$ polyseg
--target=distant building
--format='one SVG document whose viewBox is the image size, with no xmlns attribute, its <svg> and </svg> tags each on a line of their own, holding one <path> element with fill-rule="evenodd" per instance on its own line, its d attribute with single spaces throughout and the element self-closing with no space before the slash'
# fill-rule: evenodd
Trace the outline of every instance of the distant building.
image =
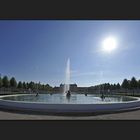
<svg viewBox="0 0 140 140">
<path fill-rule="evenodd" d="M 88 89 L 87 89 L 89 93 L 100 93 L 100 89 L 99 88 L 95 86 L 90 86 L 92 87 L 88 87 Z"/>
<path fill-rule="evenodd" d="M 60 91 L 59 87 L 54 87 L 53 90 L 55 92 L 59 92 Z"/>
<path fill-rule="evenodd" d="M 78 87 L 77 90 L 77 92 L 79 92 L 83 93 L 88 92 L 88 87 Z"/>
<path fill-rule="evenodd" d="M 77 84 L 70 84 L 70 91 L 74 92 L 77 91 Z M 66 84 L 60 84 L 60 90 L 62 93 L 64 89 L 64 85 Z"/>
</svg>

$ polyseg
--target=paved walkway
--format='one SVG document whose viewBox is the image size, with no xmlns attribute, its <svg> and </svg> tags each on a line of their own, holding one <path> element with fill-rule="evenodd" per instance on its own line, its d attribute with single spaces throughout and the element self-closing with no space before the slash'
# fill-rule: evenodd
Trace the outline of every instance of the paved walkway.
<svg viewBox="0 0 140 140">
<path fill-rule="evenodd" d="M 138 110 L 136 111 L 127 112 L 112 114 L 108 114 L 93 116 L 58 116 L 46 115 L 42 115 L 26 114 L 16 113 L 5 111 L 0 111 L 0 120 L 140 120 L 140 110 Z"/>
</svg>

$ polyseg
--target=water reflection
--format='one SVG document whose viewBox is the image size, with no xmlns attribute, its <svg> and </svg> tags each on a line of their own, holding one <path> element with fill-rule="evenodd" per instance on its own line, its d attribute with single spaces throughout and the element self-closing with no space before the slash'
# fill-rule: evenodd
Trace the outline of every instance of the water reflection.
<svg viewBox="0 0 140 140">
<path fill-rule="evenodd" d="M 100 95 L 91 95 L 91 94 L 87 96 L 84 94 L 73 94 L 70 96 L 65 96 L 62 94 L 39 94 L 39 96 L 31 95 L 23 95 L 15 96 L 3 97 L 3 99 L 8 100 L 18 101 L 35 102 L 42 102 L 52 104 L 68 104 L 66 103 L 75 104 L 92 104 L 106 102 L 106 103 L 109 102 L 120 102 L 136 100 L 136 99 L 129 97 L 124 96 L 108 95 L 104 96 L 104 97 Z"/>
<path fill-rule="evenodd" d="M 67 101 L 70 102 L 70 100 L 71 96 L 66 96 Z"/>
</svg>

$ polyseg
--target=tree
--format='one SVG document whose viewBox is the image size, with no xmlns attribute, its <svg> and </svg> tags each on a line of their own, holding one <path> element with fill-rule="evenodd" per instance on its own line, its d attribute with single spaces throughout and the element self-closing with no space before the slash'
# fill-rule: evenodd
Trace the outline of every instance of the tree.
<svg viewBox="0 0 140 140">
<path fill-rule="evenodd" d="M 7 76 L 4 76 L 2 80 L 3 84 L 3 87 L 7 88 L 8 86 L 9 88 L 9 81 Z"/>
<path fill-rule="evenodd" d="M 117 83 L 116 88 L 119 89 L 121 88 L 119 87 L 121 87 L 119 83 Z"/>
<path fill-rule="evenodd" d="M 38 86 L 39 91 L 41 88 L 41 83 L 39 81 Z"/>
<path fill-rule="evenodd" d="M 46 90 L 51 91 L 52 89 L 52 87 L 48 84 L 46 84 L 45 87 Z"/>
<path fill-rule="evenodd" d="M 136 81 L 135 77 L 132 77 L 131 81 L 130 82 L 130 88 L 132 89 L 136 89 L 138 86 L 137 79 Z"/>
<path fill-rule="evenodd" d="M 31 81 L 29 84 L 29 88 L 31 89 L 35 89 L 35 83 Z"/>
<path fill-rule="evenodd" d="M 137 84 L 138 82 L 138 88 L 140 88 L 140 80 L 138 80 Z"/>
<path fill-rule="evenodd" d="M 13 76 L 10 80 L 10 86 L 16 88 L 17 87 L 17 83 L 14 77 Z"/>
<path fill-rule="evenodd" d="M 107 89 L 110 89 L 110 85 L 111 84 L 107 83 Z"/>
<path fill-rule="evenodd" d="M 125 89 L 129 89 L 129 83 L 127 79 L 124 79 L 122 83 L 121 87 Z"/>
<path fill-rule="evenodd" d="M 137 79 L 136 81 L 135 77 L 132 77 L 131 81 L 130 82 L 130 88 L 133 89 L 133 93 L 134 95 L 134 91 L 138 86 Z"/>
<path fill-rule="evenodd" d="M 18 84 L 18 86 L 16 86 L 20 89 L 23 88 L 23 85 L 21 81 L 19 81 Z"/>
<path fill-rule="evenodd" d="M 3 85 L 3 84 L 1 76 L 0 77 L 0 89 Z"/>
<path fill-rule="evenodd" d="M 43 90 L 45 90 L 45 85 L 43 83 L 41 86 L 42 91 Z"/>
<path fill-rule="evenodd" d="M 117 89 L 117 85 L 115 84 L 113 84 L 113 89 L 116 90 Z"/>
<path fill-rule="evenodd" d="M 113 90 L 114 89 L 114 85 L 112 84 L 110 84 L 110 90 Z"/>
<path fill-rule="evenodd" d="M 27 81 L 26 86 L 28 90 L 29 88 L 29 83 Z"/>
<path fill-rule="evenodd" d="M 104 90 L 107 90 L 108 89 L 107 84 L 106 82 L 104 85 Z"/>
<path fill-rule="evenodd" d="M 27 89 L 27 86 L 25 82 L 23 82 L 23 88 L 26 89 Z"/>
</svg>

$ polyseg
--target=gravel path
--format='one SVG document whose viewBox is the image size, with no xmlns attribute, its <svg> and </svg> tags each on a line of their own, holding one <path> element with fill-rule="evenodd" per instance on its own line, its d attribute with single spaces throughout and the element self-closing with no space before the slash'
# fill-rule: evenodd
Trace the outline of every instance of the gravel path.
<svg viewBox="0 0 140 140">
<path fill-rule="evenodd" d="M 24 114 L 12 112 L 4 111 L 0 111 L 0 120 L 140 120 L 140 110 L 135 111 L 127 112 L 112 114 L 108 114 L 92 116 L 60 116 L 44 115 L 40 115 L 28 114 Z"/>
</svg>

